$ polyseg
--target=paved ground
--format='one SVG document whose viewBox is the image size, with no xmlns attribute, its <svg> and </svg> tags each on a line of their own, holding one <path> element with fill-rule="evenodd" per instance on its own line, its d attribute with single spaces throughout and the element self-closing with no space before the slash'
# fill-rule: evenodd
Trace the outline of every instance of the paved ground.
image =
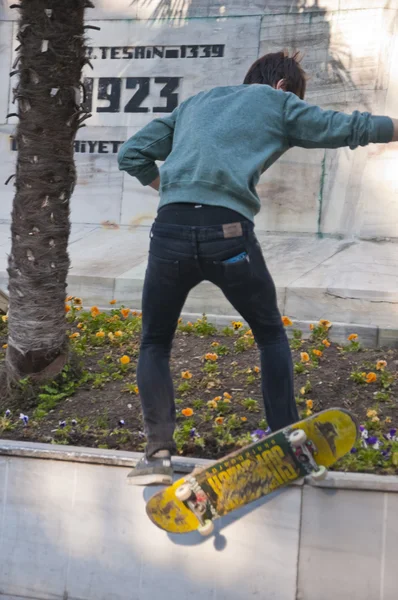
<svg viewBox="0 0 398 600">
<path fill-rule="evenodd" d="M 275 279 L 281 312 L 299 321 L 307 321 L 323 318 L 336 322 L 362 325 L 371 330 L 378 329 L 387 340 L 394 342 L 398 325 L 398 243 L 389 241 L 378 242 L 328 238 L 321 239 L 306 235 L 270 234 L 258 232 L 258 236 L 269 268 Z M 109 300 L 116 298 L 119 302 L 134 308 L 139 308 L 149 242 L 149 227 L 130 228 L 125 226 L 112 230 L 93 224 L 75 224 L 72 228 L 70 243 L 70 253 L 72 265 L 69 278 L 69 292 L 82 297 L 86 305 L 97 305 L 107 308 Z M 188 298 L 184 311 L 188 313 L 206 313 L 210 315 L 233 315 L 233 310 L 219 291 L 210 284 L 204 283 L 193 290 Z M 2 221 L 0 225 L 0 288 L 5 289 L 7 284 L 7 254 L 10 248 L 9 223 Z"/>
</svg>

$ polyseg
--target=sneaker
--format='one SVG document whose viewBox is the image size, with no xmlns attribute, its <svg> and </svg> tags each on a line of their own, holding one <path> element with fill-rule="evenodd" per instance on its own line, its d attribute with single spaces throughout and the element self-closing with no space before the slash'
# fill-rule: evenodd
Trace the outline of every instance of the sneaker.
<svg viewBox="0 0 398 600">
<path fill-rule="evenodd" d="M 173 470 L 169 451 L 163 450 L 165 451 L 159 451 L 153 456 L 148 458 L 146 455 L 139 461 L 134 469 L 128 476 L 129 483 L 136 485 L 157 485 L 155 484 L 171 485 L 172 483 Z"/>
</svg>

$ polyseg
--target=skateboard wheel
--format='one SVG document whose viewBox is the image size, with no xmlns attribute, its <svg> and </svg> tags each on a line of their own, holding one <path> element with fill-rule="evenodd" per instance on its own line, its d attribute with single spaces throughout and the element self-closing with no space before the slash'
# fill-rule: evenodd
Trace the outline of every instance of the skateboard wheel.
<svg viewBox="0 0 398 600">
<path fill-rule="evenodd" d="M 291 433 L 289 437 L 289 441 L 293 447 L 299 447 L 304 445 L 307 439 L 307 436 L 304 430 L 298 429 Z"/>
<path fill-rule="evenodd" d="M 214 524 L 212 520 L 206 520 L 204 524 L 199 526 L 198 531 L 202 536 L 207 536 L 211 534 L 214 530 Z"/>
<path fill-rule="evenodd" d="M 326 467 L 322 465 L 321 465 L 317 471 L 313 471 L 311 474 L 311 476 L 315 481 L 319 481 L 325 479 L 327 475 L 328 471 Z"/>
<path fill-rule="evenodd" d="M 176 498 L 181 501 L 187 501 L 192 495 L 192 491 L 190 486 L 188 483 L 184 483 L 176 489 L 175 494 Z"/>
</svg>

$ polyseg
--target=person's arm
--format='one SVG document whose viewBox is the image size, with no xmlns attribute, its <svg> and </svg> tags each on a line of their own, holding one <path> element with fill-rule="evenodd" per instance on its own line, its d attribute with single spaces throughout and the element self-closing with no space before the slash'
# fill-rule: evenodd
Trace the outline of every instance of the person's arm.
<svg viewBox="0 0 398 600">
<path fill-rule="evenodd" d="M 178 108 L 167 117 L 156 119 L 147 125 L 123 144 L 120 149 L 118 155 L 118 159 L 119 169 L 125 171 L 130 175 L 136 177 L 144 187 L 149 185 L 158 191 L 159 187 L 159 171 L 155 161 L 159 160 L 164 161 L 170 153 L 172 149 L 174 129 Z"/>
<path fill-rule="evenodd" d="M 372 143 L 386 143 L 398 140 L 398 121 L 384 116 L 374 116 L 369 113 L 356 111 L 351 114 L 329 110 L 322 110 L 320 107 L 308 104 L 293 94 L 288 93 L 284 106 L 284 113 L 285 133 L 290 146 L 298 146 L 306 148 L 336 148 L 348 146 L 352 149 Z"/>
</svg>

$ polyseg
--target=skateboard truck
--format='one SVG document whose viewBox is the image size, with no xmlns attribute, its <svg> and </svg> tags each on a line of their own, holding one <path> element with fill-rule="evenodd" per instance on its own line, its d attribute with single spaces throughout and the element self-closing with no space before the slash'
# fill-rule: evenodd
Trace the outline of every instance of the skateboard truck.
<svg viewBox="0 0 398 600">
<path fill-rule="evenodd" d="M 203 495 L 203 499 L 196 494 L 187 480 L 181 486 L 176 489 L 175 494 L 176 498 L 184 503 L 195 515 L 201 524 L 198 528 L 198 532 L 203 536 L 209 536 L 214 530 L 214 524 L 212 520 L 205 517 L 207 510 L 207 499 L 205 495 Z"/>
<path fill-rule="evenodd" d="M 304 430 L 300 429 L 295 429 L 289 436 L 289 441 L 294 450 L 299 461 L 305 465 L 308 469 L 312 478 L 316 481 L 322 480 L 326 478 L 328 472 L 325 466 L 317 464 L 310 449 L 309 442 L 307 442 L 307 436 Z"/>
</svg>

